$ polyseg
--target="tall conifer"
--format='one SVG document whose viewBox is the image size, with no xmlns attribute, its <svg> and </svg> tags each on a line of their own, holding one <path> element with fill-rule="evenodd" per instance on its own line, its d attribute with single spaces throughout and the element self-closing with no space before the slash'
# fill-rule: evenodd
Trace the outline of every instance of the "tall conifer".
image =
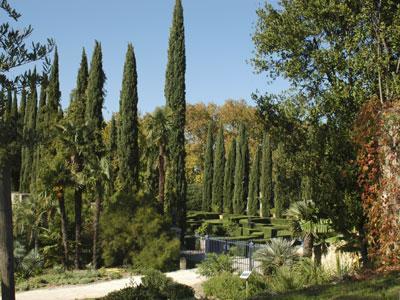
<svg viewBox="0 0 400 300">
<path fill-rule="evenodd" d="M 119 166 L 118 182 L 122 191 L 127 192 L 137 191 L 138 186 L 139 166 L 138 125 L 137 106 L 138 102 L 137 79 L 136 62 L 133 45 L 129 44 L 127 50 L 123 74 L 122 90 L 121 90 L 119 119 L 120 123 L 119 130 L 118 148 Z"/>
<path fill-rule="evenodd" d="M 118 147 L 118 129 L 115 115 L 113 114 L 111 119 L 110 132 L 108 148 L 108 157 L 110 168 L 110 177 L 108 191 L 110 196 L 114 194 L 115 192 L 115 183 L 118 173 L 118 155 L 117 151 Z"/>
<path fill-rule="evenodd" d="M 284 158 L 285 153 L 284 152 L 284 145 L 281 143 L 279 143 L 276 152 L 276 157 L 277 157 L 275 166 L 274 187 L 274 201 L 275 217 L 279 218 L 282 217 L 286 197 L 284 191 L 284 186 L 283 186 L 285 178 L 285 171 L 283 168 L 283 164 L 282 162 Z"/>
<path fill-rule="evenodd" d="M 252 215 L 253 216 L 257 215 L 257 214 L 259 210 L 259 205 L 260 201 L 259 201 L 260 174 L 260 156 L 261 156 L 259 147 L 257 147 L 251 168 L 249 184 L 248 207 L 248 212 L 247 210 L 248 215 Z"/>
<path fill-rule="evenodd" d="M 224 213 L 229 213 L 229 214 L 233 213 L 233 206 L 234 184 L 235 171 L 236 159 L 236 140 L 232 139 L 229 149 L 226 164 L 224 178 L 224 186 L 223 197 L 224 205 L 223 203 L 224 209 Z"/>
<path fill-rule="evenodd" d="M 272 180 L 272 154 L 270 142 L 270 137 L 268 133 L 265 133 L 263 138 L 262 155 L 261 171 L 260 188 L 260 216 L 265 217 L 270 217 L 270 209 L 272 202 L 273 191 Z"/>
<path fill-rule="evenodd" d="M 173 21 L 170 33 L 168 55 L 168 62 L 166 74 L 165 91 L 166 105 L 170 115 L 170 127 L 168 141 L 168 166 L 166 180 L 165 212 L 171 217 L 173 224 L 180 227 L 182 231 L 181 237 L 184 236 L 186 216 L 186 192 L 187 186 L 185 172 L 185 138 L 184 134 L 186 109 L 185 82 L 186 63 L 185 48 L 184 25 L 183 10 L 181 0 L 176 0 L 173 17 Z"/>
<path fill-rule="evenodd" d="M 20 159 L 21 153 L 21 145 L 18 133 L 19 120 L 18 119 L 18 105 L 17 92 L 18 91 L 14 90 L 12 103 L 11 116 L 11 122 L 12 126 L 11 126 L 13 141 L 12 166 L 11 173 L 12 191 L 18 191 L 19 187 L 20 166 L 21 162 L 20 163 L 21 157 Z"/>
<path fill-rule="evenodd" d="M 78 72 L 76 86 L 72 96 L 67 118 L 71 123 L 73 131 L 77 134 L 81 133 L 84 129 L 85 123 L 86 97 L 86 91 L 88 80 L 88 66 L 87 57 L 84 49 L 83 48 L 80 65 Z M 74 265 L 75 269 L 80 269 L 81 265 L 81 249 L 82 207 L 82 200 L 83 188 L 81 184 L 75 182 L 74 191 L 75 226 L 75 242 Z M 78 142 L 70 155 L 70 160 L 73 164 L 77 172 L 82 172 L 83 168 L 83 158 L 78 148 L 84 146 Z"/>
<path fill-rule="evenodd" d="M 210 122 L 208 128 L 207 139 L 207 143 L 205 149 L 204 168 L 203 183 L 202 206 L 202 211 L 211 211 L 212 188 L 213 182 L 212 183 L 213 177 L 213 155 L 214 149 L 213 151 L 214 146 L 213 131 L 213 124 L 214 123 Z"/>
<path fill-rule="evenodd" d="M 249 154 L 247 137 L 246 130 L 244 124 L 240 125 L 238 140 L 236 150 L 236 157 L 235 176 L 234 181 L 235 185 L 234 189 L 233 206 L 233 210 L 235 214 L 243 214 L 245 211 L 247 203 L 248 192 L 249 170 Z"/>
<path fill-rule="evenodd" d="M 34 154 L 34 138 L 36 126 L 37 102 L 37 94 L 35 82 L 33 79 L 30 88 L 30 93 L 29 95 L 24 118 L 23 137 L 22 157 L 21 168 L 21 172 L 20 191 L 25 192 L 29 192 L 31 183 L 33 179 L 32 176 L 32 169 Z"/>
<path fill-rule="evenodd" d="M 104 148 L 102 137 L 103 119 L 102 111 L 104 100 L 104 85 L 106 78 L 105 74 L 103 70 L 101 45 L 97 40 L 96 43 L 91 62 L 87 88 L 86 91 L 86 105 L 85 118 L 89 128 L 89 134 L 86 136 L 89 147 L 85 161 L 89 160 L 93 162 L 91 167 L 99 169 L 97 173 L 101 172 L 99 164 Z M 94 268 L 98 268 L 98 250 L 99 232 L 100 230 L 99 225 L 101 206 L 101 202 L 103 194 L 103 188 L 101 179 L 99 177 L 95 179 L 95 207 L 93 225 L 93 238 L 92 263 Z"/>
<path fill-rule="evenodd" d="M 224 133 L 223 127 L 224 126 L 220 125 L 216 142 L 215 150 L 214 163 L 213 185 L 212 188 L 212 210 L 215 212 L 223 213 L 223 202 L 224 180 L 225 158 Z"/>
</svg>

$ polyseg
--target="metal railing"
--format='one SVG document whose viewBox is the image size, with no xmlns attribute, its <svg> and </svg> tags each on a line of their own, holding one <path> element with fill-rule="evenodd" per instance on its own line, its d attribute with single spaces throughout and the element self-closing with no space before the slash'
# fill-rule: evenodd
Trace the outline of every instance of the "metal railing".
<svg viewBox="0 0 400 300">
<path fill-rule="evenodd" d="M 258 270 L 262 263 L 254 258 L 254 254 L 260 249 L 264 248 L 265 244 L 260 244 L 249 241 L 227 240 L 227 239 L 205 236 L 203 237 L 197 236 L 194 245 L 194 249 L 188 250 L 183 253 L 188 262 L 194 265 L 201 262 L 209 253 L 222 254 L 226 254 L 232 257 L 233 265 L 234 269 L 238 272 Z"/>
</svg>

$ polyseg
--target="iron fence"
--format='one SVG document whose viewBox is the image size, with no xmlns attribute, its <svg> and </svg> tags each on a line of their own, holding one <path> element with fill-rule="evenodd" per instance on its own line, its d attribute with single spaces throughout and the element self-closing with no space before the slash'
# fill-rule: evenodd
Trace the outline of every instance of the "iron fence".
<svg viewBox="0 0 400 300">
<path fill-rule="evenodd" d="M 259 269 L 262 263 L 256 259 L 255 260 L 254 254 L 259 250 L 265 247 L 265 245 L 252 242 L 253 241 L 244 241 L 230 240 L 207 236 L 201 237 L 195 237 L 195 243 L 191 244 L 193 249 L 182 252 L 190 267 L 194 266 L 204 260 L 208 254 L 212 253 L 219 254 L 226 254 L 232 257 L 233 265 L 236 271 L 240 273 L 244 271 L 251 271 Z"/>
</svg>

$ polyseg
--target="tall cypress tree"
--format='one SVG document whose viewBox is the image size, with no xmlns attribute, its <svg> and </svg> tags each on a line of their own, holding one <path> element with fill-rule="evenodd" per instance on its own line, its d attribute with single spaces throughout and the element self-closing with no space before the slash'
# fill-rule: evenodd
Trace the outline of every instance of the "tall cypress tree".
<svg viewBox="0 0 400 300">
<path fill-rule="evenodd" d="M 40 178 L 39 173 L 40 175 L 40 169 L 42 165 L 42 161 L 44 152 L 42 142 L 43 144 L 43 137 L 45 133 L 49 131 L 46 122 L 46 99 L 47 97 L 46 90 L 48 83 L 47 75 L 43 73 L 43 78 L 41 82 L 41 86 L 39 100 L 39 104 L 37 112 L 36 124 L 35 137 L 35 142 L 36 142 L 34 151 L 33 170 L 32 187 L 35 194 L 39 188 Z"/>
<path fill-rule="evenodd" d="M 209 123 L 207 137 L 207 142 L 205 150 L 204 168 L 203 183 L 202 206 L 202 211 L 211 211 L 212 188 L 213 182 L 212 183 L 213 177 L 213 149 L 214 145 L 213 132 L 213 125 L 212 121 Z"/>
<path fill-rule="evenodd" d="M 223 213 L 223 202 L 224 180 L 225 158 L 224 133 L 222 124 L 219 128 L 215 149 L 214 164 L 213 184 L 212 189 L 212 210 L 215 212 Z"/>
<path fill-rule="evenodd" d="M 12 93 L 11 89 L 7 89 L 7 95 L 5 101 L 6 101 L 5 110 L 5 119 L 8 123 L 9 122 L 11 121 L 12 103 Z"/>
<path fill-rule="evenodd" d="M 263 217 L 270 217 L 270 209 L 272 202 L 273 193 L 272 178 L 272 154 L 270 142 L 270 137 L 268 133 L 265 133 L 263 138 L 262 155 L 261 171 L 260 188 L 260 215 Z"/>
<path fill-rule="evenodd" d="M 259 194 L 260 188 L 260 158 L 261 156 L 259 147 L 257 147 L 254 159 L 252 165 L 250 175 L 249 187 L 248 206 L 248 215 L 252 215 L 253 216 L 257 215 L 257 214 L 259 210 L 260 196 L 259 198 L 260 192 Z"/>
<path fill-rule="evenodd" d="M 246 130 L 244 124 L 241 124 L 239 129 L 238 144 L 236 150 L 236 157 L 235 176 L 234 181 L 235 185 L 234 189 L 233 206 L 233 210 L 235 214 L 243 214 L 245 211 L 247 203 L 248 192 L 249 170 L 249 154 L 247 138 Z"/>
<path fill-rule="evenodd" d="M 17 92 L 18 91 L 14 90 L 12 103 L 11 116 L 11 126 L 13 141 L 12 165 L 11 174 L 12 190 L 16 192 L 19 188 L 20 164 L 21 164 L 20 160 L 21 152 L 21 147 L 20 140 L 18 136 L 18 128 L 19 124 L 18 115 L 18 105 Z"/>
<path fill-rule="evenodd" d="M 19 118 L 18 116 L 19 122 L 19 127 L 21 131 L 21 136 L 24 123 L 25 117 L 26 105 L 27 99 L 27 95 L 25 85 L 22 86 L 22 87 L 20 103 L 19 110 Z"/>
<path fill-rule="evenodd" d="M 116 120 L 115 115 L 113 114 L 111 119 L 110 132 L 108 148 L 108 157 L 110 168 L 110 178 L 109 183 L 108 192 L 110 196 L 114 194 L 115 192 L 115 183 L 118 173 L 118 155 L 117 151 L 118 147 L 118 128 Z"/>
<path fill-rule="evenodd" d="M 279 143 L 276 152 L 276 157 L 277 157 L 275 166 L 274 187 L 274 199 L 275 217 L 279 218 L 282 217 L 286 196 L 285 198 L 284 190 L 283 186 L 285 178 L 285 172 L 282 165 L 282 160 L 284 160 L 284 147 L 282 143 Z"/>
<path fill-rule="evenodd" d="M 136 61 L 134 51 L 132 44 L 129 44 L 128 46 L 124 68 L 121 94 L 120 101 L 120 120 L 118 145 L 119 167 L 118 181 L 120 190 L 126 192 L 130 192 L 137 191 L 138 186 L 139 166 L 138 128 L 137 103 L 138 105 L 137 80 Z"/>
<path fill-rule="evenodd" d="M 70 106 L 68 110 L 68 118 L 72 124 L 75 129 L 81 129 L 85 123 L 85 119 L 86 101 L 85 99 L 86 95 L 86 90 L 88 82 L 88 78 L 89 74 L 87 56 L 84 48 L 82 50 L 80 66 L 78 72 L 75 90 L 73 92 L 73 96 L 71 100 Z"/>
<path fill-rule="evenodd" d="M 223 201 L 224 213 L 233 213 L 233 206 L 234 184 L 235 171 L 236 159 L 236 140 L 232 138 L 232 140 L 227 157 L 224 176 L 224 180 Z"/>
<path fill-rule="evenodd" d="M 59 80 L 59 61 L 57 47 L 55 50 L 52 68 L 51 69 L 50 77 L 47 92 L 46 115 L 46 122 L 47 126 L 54 126 L 58 122 L 59 118 L 59 113 L 61 93 L 60 89 Z M 52 132 L 54 133 L 54 129 Z"/>
<path fill-rule="evenodd" d="M 174 225 L 179 226 L 182 230 L 181 238 L 184 236 L 186 216 L 186 193 L 187 185 L 185 173 L 185 138 L 184 134 L 186 109 L 185 90 L 185 81 L 186 63 L 185 48 L 184 25 L 183 10 L 181 0 L 176 0 L 173 18 L 173 23 L 170 32 L 168 56 L 168 62 L 166 74 L 165 91 L 166 105 L 170 115 L 170 127 L 168 141 L 168 166 L 166 179 L 166 184 L 165 211 L 171 218 Z"/>
<path fill-rule="evenodd" d="M 92 169 L 98 169 L 97 173 L 101 172 L 99 164 L 104 148 L 102 137 L 103 120 L 102 109 L 104 101 L 104 85 L 106 78 L 105 74 L 103 70 L 101 44 L 96 40 L 94 50 L 91 62 L 87 88 L 86 91 L 86 105 L 85 118 L 89 128 L 89 134 L 86 136 L 88 147 L 87 157 L 85 159 L 85 163 L 90 160 L 92 163 Z M 98 250 L 99 232 L 100 230 L 99 225 L 101 207 L 101 203 L 103 192 L 103 188 L 101 178 L 95 178 L 95 207 L 93 225 L 93 238 L 92 263 L 94 268 L 98 268 Z"/>
<path fill-rule="evenodd" d="M 35 80 L 32 80 L 32 83 L 30 85 L 30 93 L 29 95 L 24 118 L 23 137 L 22 157 L 21 168 L 20 191 L 25 192 L 29 192 L 31 183 L 33 179 L 32 176 L 32 169 L 34 154 L 34 138 L 36 126 L 37 102 L 37 93 L 36 89 Z"/>
<path fill-rule="evenodd" d="M 67 117 L 72 125 L 72 129 L 76 134 L 80 134 L 84 130 L 85 122 L 86 96 L 85 94 L 88 82 L 88 66 L 87 57 L 84 49 L 83 48 L 80 65 L 78 72 L 76 87 L 73 93 Z M 80 269 L 81 265 L 81 239 L 82 217 L 82 196 L 83 192 L 81 184 L 75 182 L 74 189 L 74 198 L 75 220 L 75 244 L 74 265 L 75 269 Z M 82 172 L 83 168 L 83 158 L 78 148 L 82 148 L 84 141 L 81 141 L 81 144 L 75 142 L 75 147 L 70 154 L 70 160 L 73 164 L 77 172 Z"/>
</svg>

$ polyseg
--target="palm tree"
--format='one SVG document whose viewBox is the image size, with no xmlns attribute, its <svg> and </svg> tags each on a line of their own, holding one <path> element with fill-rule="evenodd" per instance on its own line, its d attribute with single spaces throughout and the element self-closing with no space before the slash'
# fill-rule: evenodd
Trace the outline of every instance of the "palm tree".
<svg viewBox="0 0 400 300">
<path fill-rule="evenodd" d="M 320 264 L 322 252 L 323 236 L 330 232 L 330 221 L 328 220 L 319 218 L 315 203 L 311 200 L 306 200 L 293 203 L 285 213 L 286 217 L 290 220 L 290 225 L 293 235 L 303 238 L 304 245 L 303 256 L 311 258 L 314 248 L 315 260 L 316 264 Z M 319 240 L 317 244 L 314 241 Z"/>
<path fill-rule="evenodd" d="M 147 138 L 149 142 L 148 145 L 155 145 L 158 149 L 156 149 L 158 158 L 156 161 L 156 166 L 152 166 L 158 169 L 158 199 L 161 210 L 163 209 L 164 204 L 164 200 L 165 192 L 164 194 L 165 180 L 166 160 L 167 154 L 168 130 L 169 130 L 168 115 L 168 111 L 164 108 L 157 108 L 151 116 L 147 128 L 148 133 Z"/>
<path fill-rule="evenodd" d="M 273 238 L 270 242 L 266 244 L 266 247 L 259 250 L 255 253 L 254 258 L 257 260 L 261 261 L 264 274 L 270 274 L 276 271 L 279 267 L 286 266 L 290 267 L 297 261 L 299 257 L 297 253 L 298 247 L 293 245 L 293 241 L 282 239 L 284 238 Z"/>
</svg>

